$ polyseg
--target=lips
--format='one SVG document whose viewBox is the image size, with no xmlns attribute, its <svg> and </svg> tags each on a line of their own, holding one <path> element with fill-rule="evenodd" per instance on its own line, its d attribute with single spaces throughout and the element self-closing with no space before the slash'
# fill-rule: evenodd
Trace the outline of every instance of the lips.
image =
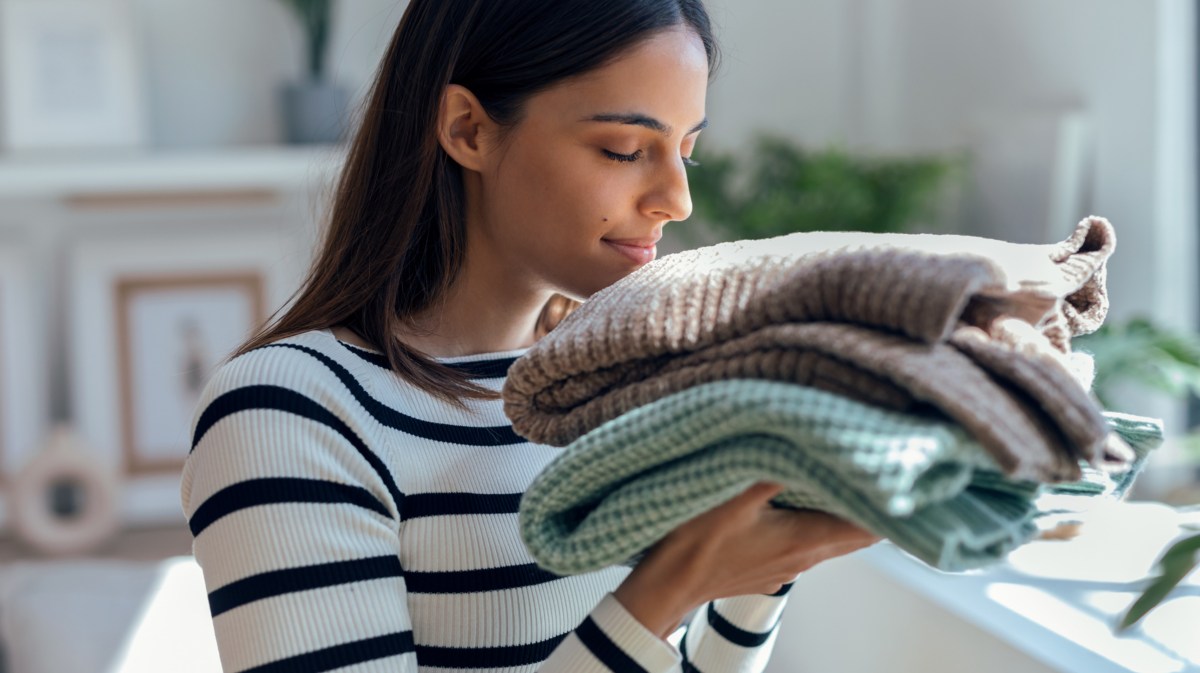
<svg viewBox="0 0 1200 673">
<path fill-rule="evenodd" d="M 628 259 L 639 265 L 653 261 L 656 255 L 656 243 L 659 238 L 646 238 L 644 239 L 602 239 L 603 242 Z"/>
<path fill-rule="evenodd" d="M 655 247 L 656 243 L 660 240 L 660 236 L 651 237 L 636 239 L 601 239 L 607 242 L 634 247 L 649 248 Z"/>
</svg>

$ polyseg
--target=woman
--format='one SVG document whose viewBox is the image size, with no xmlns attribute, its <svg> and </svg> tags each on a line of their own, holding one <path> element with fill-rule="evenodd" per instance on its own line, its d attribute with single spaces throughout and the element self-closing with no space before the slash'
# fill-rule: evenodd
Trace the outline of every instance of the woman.
<svg viewBox="0 0 1200 673">
<path fill-rule="evenodd" d="M 779 511 L 766 504 L 783 487 L 765 483 L 678 528 L 637 564 L 564 579 L 538 569 L 520 541 L 516 514 L 520 495 L 556 451 L 513 435 L 498 397 L 506 367 L 580 301 L 651 260 L 665 224 L 686 219 L 692 211 L 685 168 L 705 120 L 705 95 L 718 53 L 701 0 L 411 0 L 379 70 L 339 184 L 325 241 L 309 276 L 288 311 L 244 346 L 209 382 L 199 408 L 181 494 L 207 584 L 223 664 L 227 671 L 417 670 L 592 671 L 762 671 L 791 581 L 798 572 L 876 541 L 870 534 L 823 513 Z M 665 639 L 690 615 L 679 651 Z"/>
</svg>

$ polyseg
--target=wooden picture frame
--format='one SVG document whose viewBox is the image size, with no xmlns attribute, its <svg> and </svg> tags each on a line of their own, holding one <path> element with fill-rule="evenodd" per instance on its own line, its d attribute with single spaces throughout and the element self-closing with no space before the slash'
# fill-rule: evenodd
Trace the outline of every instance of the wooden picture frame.
<svg viewBox="0 0 1200 673">
<path fill-rule="evenodd" d="M 241 232 L 198 225 L 191 233 L 169 232 L 148 236 L 121 235 L 76 241 L 69 252 L 68 379 L 70 418 L 84 443 L 123 475 L 119 515 L 123 525 L 156 526 L 182 522 L 179 497 L 181 468 L 190 448 L 189 428 L 195 411 L 177 403 L 148 413 L 164 413 L 159 425 L 138 425 L 145 417 L 146 390 L 170 390 L 183 368 L 178 350 L 149 349 L 143 342 L 149 337 L 166 342 L 181 339 L 183 329 L 199 329 L 204 344 L 206 368 L 216 368 L 271 312 L 285 304 L 302 277 L 304 269 L 284 232 L 266 227 Z M 202 323 L 229 322 L 231 328 L 223 332 L 180 326 L 189 314 Z M 155 368 L 175 367 L 176 374 L 157 372 Z M 193 391 L 208 381 L 203 377 L 190 385 Z M 164 441 L 169 431 L 174 440 Z"/>
<path fill-rule="evenodd" d="M 256 269 L 209 274 L 191 275 L 125 276 L 115 279 L 116 325 L 124 464 L 129 475 L 175 472 L 181 468 L 191 443 L 186 431 L 201 393 L 217 364 L 266 320 L 263 272 Z"/>
</svg>

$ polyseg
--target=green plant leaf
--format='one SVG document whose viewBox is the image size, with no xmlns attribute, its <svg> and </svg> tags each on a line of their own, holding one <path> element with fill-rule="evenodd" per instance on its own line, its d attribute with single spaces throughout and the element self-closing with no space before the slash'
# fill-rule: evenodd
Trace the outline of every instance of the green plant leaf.
<svg viewBox="0 0 1200 673">
<path fill-rule="evenodd" d="M 1159 560 L 1159 576 L 1155 578 L 1130 608 L 1118 626 L 1118 632 L 1123 632 L 1139 621 L 1154 608 L 1158 606 L 1200 563 L 1200 534 L 1180 539 Z"/>
<path fill-rule="evenodd" d="M 799 231 L 859 231 L 878 232 L 905 231 L 933 212 L 936 196 L 958 163 L 945 157 L 856 157 L 838 148 L 809 152 L 788 139 L 768 134 L 757 135 L 749 156 L 736 158 L 732 155 L 705 151 L 692 154 L 702 164 L 688 173 L 695 214 L 729 238 L 747 239 L 771 237 Z"/>
<path fill-rule="evenodd" d="M 1138 317 L 1117 325 L 1105 325 L 1091 335 L 1077 338 L 1074 343 L 1075 347 L 1092 355 L 1095 363 L 1095 378 L 1093 386 L 1098 397 L 1104 402 L 1109 398 L 1113 386 L 1125 381 L 1178 398 L 1189 394 L 1200 394 L 1200 337 L 1194 333 L 1160 328 L 1147 319 Z"/>
</svg>

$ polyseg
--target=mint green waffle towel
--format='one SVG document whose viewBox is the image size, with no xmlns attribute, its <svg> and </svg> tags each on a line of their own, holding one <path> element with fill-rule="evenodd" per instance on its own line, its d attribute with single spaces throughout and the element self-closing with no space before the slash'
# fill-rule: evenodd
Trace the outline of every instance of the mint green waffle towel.
<svg viewBox="0 0 1200 673">
<path fill-rule="evenodd" d="M 678 525 L 736 496 L 756 481 L 774 481 L 787 487 L 773 502 L 782 507 L 823 509 L 885 537 L 938 570 L 959 571 L 990 565 L 1037 534 L 1035 499 L 1047 485 L 1005 477 L 988 453 L 953 422 L 884 410 L 816 389 L 776 381 L 738 379 L 704 384 L 675 393 L 612 419 L 571 443 L 534 481 L 522 499 L 518 518 L 524 542 L 539 565 L 558 574 L 577 574 L 634 561 Z M 1161 426 L 1149 419 L 1113 414 L 1107 417 L 1118 434 L 1144 452 L 1161 441 Z M 1104 487 L 1086 486 L 1083 491 L 1102 492 Z"/>
</svg>

